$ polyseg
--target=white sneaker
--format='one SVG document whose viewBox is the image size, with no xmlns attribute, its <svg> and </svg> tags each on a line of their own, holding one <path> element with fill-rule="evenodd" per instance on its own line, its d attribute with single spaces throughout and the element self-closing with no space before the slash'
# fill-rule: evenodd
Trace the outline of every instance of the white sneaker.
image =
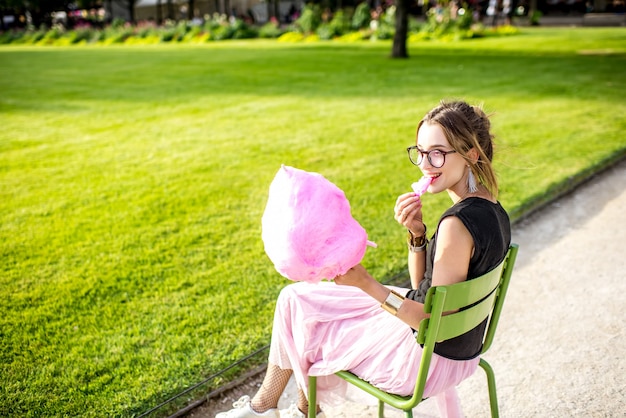
<svg viewBox="0 0 626 418">
<path fill-rule="evenodd" d="M 307 415 L 299 410 L 296 404 L 291 404 L 289 408 L 284 410 L 280 410 L 280 418 L 307 418 Z M 316 418 L 325 418 L 325 415 L 323 411 L 322 412 L 317 413 Z"/>
<path fill-rule="evenodd" d="M 280 418 L 278 409 L 274 408 L 268 410 L 262 413 L 258 413 L 253 410 L 251 406 L 251 401 L 249 396 L 245 395 L 240 398 L 240 399 L 233 403 L 234 409 L 224 412 L 218 413 L 214 418 L 252 418 L 259 417 Z"/>
</svg>

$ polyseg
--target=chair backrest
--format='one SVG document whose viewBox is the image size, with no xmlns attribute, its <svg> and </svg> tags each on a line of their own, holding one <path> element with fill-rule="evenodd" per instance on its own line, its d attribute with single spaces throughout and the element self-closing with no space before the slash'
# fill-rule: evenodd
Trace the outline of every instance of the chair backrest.
<svg viewBox="0 0 626 418">
<path fill-rule="evenodd" d="M 413 397 L 421 400 L 435 343 L 450 339 L 463 334 L 476 327 L 486 319 L 489 319 L 481 353 L 483 353 L 491 346 L 510 280 L 518 249 L 518 245 L 512 243 L 505 258 L 501 264 L 482 276 L 468 281 L 446 286 L 435 286 L 430 288 L 427 294 L 424 306 L 425 312 L 430 313 L 430 317 L 422 321 L 417 336 L 417 340 L 423 347 L 418 378 Z M 456 311 L 445 316 L 444 312 Z"/>
</svg>

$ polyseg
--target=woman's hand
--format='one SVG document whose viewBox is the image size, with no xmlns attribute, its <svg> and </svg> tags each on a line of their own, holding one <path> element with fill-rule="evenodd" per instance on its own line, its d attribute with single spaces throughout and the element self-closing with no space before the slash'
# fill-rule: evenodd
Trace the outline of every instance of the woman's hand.
<svg viewBox="0 0 626 418">
<path fill-rule="evenodd" d="M 398 223 L 399 223 L 409 230 L 415 237 L 425 235 L 425 227 L 422 221 L 422 203 L 420 197 L 411 191 L 410 193 L 403 194 L 398 197 L 394 209 L 394 217 Z"/>
<path fill-rule="evenodd" d="M 335 277 L 334 282 L 338 285 L 345 285 L 354 286 L 359 288 L 363 288 L 370 280 L 374 280 L 370 274 L 367 271 L 361 264 L 357 264 L 357 265 L 351 268 L 343 275 Z"/>
<path fill-rule="evenodd" d="M 337 276 L 334 280 L 337 285 L 345 285 L 357 287 L 381 303 L 385 300 L 389 293 L 389 289 L 373 278 L 361 264 L 357 264 L 349 270 L 343 275 Z"/>
</svg>

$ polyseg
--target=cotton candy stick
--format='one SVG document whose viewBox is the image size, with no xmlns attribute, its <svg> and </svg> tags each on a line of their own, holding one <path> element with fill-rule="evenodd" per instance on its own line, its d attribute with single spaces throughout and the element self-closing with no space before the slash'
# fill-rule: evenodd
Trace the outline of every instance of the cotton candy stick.
<svg viewBox="0 0 626 418">
<path fill-rule="evenodd" d="M 426 192 L 433 179 L 431 177 L 423 176 L 419 181 L 412 184 L 412 188 L 418 197 L 419 196 Z"/>
</svg>

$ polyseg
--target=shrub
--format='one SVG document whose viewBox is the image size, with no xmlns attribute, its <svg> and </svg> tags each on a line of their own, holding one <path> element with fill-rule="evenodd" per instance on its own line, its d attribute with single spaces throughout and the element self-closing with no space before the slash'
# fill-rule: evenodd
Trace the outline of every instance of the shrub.
<svg viewBox="0 0 626 418">
<path fill-rule="evenodd" d="M 319 39 L 324 40 L 330 40 L 334 38 L 342 35 L 346 32 L 350 30 L 350 26 L 349 21 L 346 15 L 343 10 L 339 10 L 334 13 L 331 20 L 320 24 L 317 28 L 315 32 Z"/>
<path fill-rule="evenodd" d="M 529 19 L 531 26 L 536 26 L 540 25 L 540 20 L 543 15 L 544 14 L 540 11 L 538 10 L 534 10 Z"/>
<path fill-rule="evenodd" d="M 174 28 L 166 28 L 168 29 L 163 29 L 161 30 L 160 41 L 163 42 L 170 42 L 174 40 L 176 36 L 176 29 Z"/>
<path fill-rule="evenodd" d="M 134 36 L 141 38 L 146 38 L 155 36 L 160 38 L 160 29 L 155 24 L 149 23 L 138 25 Z"/>
<path fill-rule="evenodd" d="M 35 44 L 45 37 L 48 30 L 44 27 L 38 30 L 26 30 L 28 31 L 13 30 L 0 34 L 0 44 L 8 44 L 12 43 L 25 44 Z"/>
<path fill-rule="evenodd" d="M 455 5 L 449 5 L 445 7 L 439 6 L 431 8 L 427 13 L 427 23 L 423 26 L 421 30 L 423 34 L 420 38 L 425 39 L 438 39 L 446 41 L 451 40 L 460 40 L 474 37 L 475 33 L 471 29 L 473 21 L 472 13 L 466 12 L 465 8 L 457 10 Z M 412 37 L 412 40 L 416 40 L 417 37 Z"/>
<path fill-rule="evenodd" d="M 277 40 L 280 42 L 299 42 L 303 40 L 305 38 L 303 34 L 299 32 L 289 31 L 280 36 Z"/>
<path fill-rule="evenodd" d="M 191 42 L 201 34 L 202 30 L 200 26 L 192 26 L 183 37 L 181 40 L 183 42 Z"/>
<path fill-rule="evenodd" d="M 319 36 L 316 34 L 308 34 L 310 35 L 306 35 L 303 40 L 305 42 L 319 42 L 320 40 Z"/>
<path fill-rule="evenodd" d="M 392 39 L 394 35 L 395 31 L 395 6 L 389 6 L 380 17 L 378 24 L 373 34 L 373 38 L 383 40 Z"/>
<path fill-rule="evenodd" d="M 276 19 L 272 19 L 272 20 L 265 24 L 259 29 L 258 34 L 259 38 L 277 38 L 282 35 L 284 31 L 280 29 L 280 25 Z"/>
<path fill-rule="evenodd" d="M 187 34 L 192 28 L 190 25 L 188 25 L 186 21 L 182 21 L 177 23 L 169 20 L 164 23 L 163 28 L 161 32 L 160 38 L 162 42 L 178 42 L 184 40 Z"/>
<path fill-rule="evenodd" d="M 333 29 L 330 24 L 326 23 L 323 23 L 317 28 L 316 33 L 320 40 L 332 40 L 335 36 L 336 35 Z"/>
<path fill-rule="evenodd" d="M 503 25 L 496 28 L 495 29 L 496 34 L 501 36 L 514 35 L 519 34 L 519 30 L 517 27 L 510 25 Z"/>
<path fill-rule="evenodd" d="M 130 37 L 134 34 L 132 27 L 128 26 L 118 27 L 111 25 L 110 28 L 105 29 L 104 34 L 104 39 L 101 41 L 106 45 L 118 43 L 123 43 Z"/>
<path fill-rule="evenodd" d="M 318 27 L 321 23 L 321 13 L 320 6 L 315 4 L 307 4 L 304 8 L 301 15 L 294 23 L 297 28 L 304 33 L 313 33 Z"/>
<path fill-rule="evenodd" d="M 20 36 L 16 36 L 18 32 L 12 31 L 5 31 L 7 32 L 0 33 L 0 44 L 8 44 L 16 42 L 19 37 Z"/>
<path fill-rule="evenodd" d="M 120 18 L 114 18 L 111 23 L 111 27 L 115 29 L 119 29 L 123 28 L 126 24 L 126 22 L 124 19 Z"/>
<path fill-rule="evenodd" d="M 232 38 L 235 31 L 233 27 L 229 25 L 220 25 L 211 31 L 211 38 L 214 40 L 218 41 L 222 40 L 231 39 Z"/>
<path fill-rule="evenodd" d="M 408 32 L 411 33 L 415 33 L 419 32 L 422 28 L 423 24 L 421 22 L 414 18 L 409 17 L 408 24 Z"/>
<path fill-rule="evenodd" d="M 203 29 L 208 32 L 211 32 L 216 29 L 221 25 L 226 23 L 227 19 L 225 15 L 221 15 L 217 13 L 214 13 L 212 17 L 206 19 L 204 25 Z"/>
<path fill-rule="evenodd" d="M 183 40 L 187 33 L 190 31 L 191 27 L 187 22 L 188 21 L 180 21 L 176 26 L 175 37 L 177 42 Z"/>
<path fill-rule="evenodd" d="M 210 32 L 202 32 L 196 36 L 191 42 L 200 43 L 208 42 L 212 40 L 212 36 Z"/>
<path fill-rule="evenodd" d="M 468 30 L 472 27 L 473 21 L 473 16 L 472 11 L 468 9 L 466 4 L 464 4 L 464 7 L 459 9 L 457 13 L 456 23 L 458 28 L 462 30 Z"/>
<path fill-rule="evenodd" d="M 347 13 L 342 10 L 338 10 L 334 15 L 330 23 L 331 28 L 336 36 L 340 36 L 348 32 L 351 28 L 350 19 Z"/>
<path fill-rule="evenodd" d="M 205 41 L 216 40 L 216 41 L 230 39 L 244 39 L 253 38 L 258 36 L 258 31 L 254 28 L 250 26 L 240 19 L 229 18 L 224 14 L 214 13 L 211 18 L 206 19 L 204 25 L 201 27 L 197 27 L 200 29 L 198 33 L 194 33 L 194 38 L 198 37 Z"/>
<path fill-rule="evenodd" d="M 352 28 L 356 30 L 367 28 L 369 27 L 371 19 L 371 10 L 369 6 L 366 2 L 361 2 L 356 8 L 354 13 L 352 17 Z"/>
<path fill-rule="evenodd" d="M 91 42 L 94 36 L 95 31 L 90 28 L 85 27 L 71 31 L 68 35 L 71 44 L 74 44 Z"/>
<path fill-rule="evenodd" d="M 347 33 L 335 39 L 342 42 L 359 42 L 370 37 L 370 32 L 368 31 L 362 30 L 364 31 L 355 31 Z"/>
<path fill-rule="evenodd" d="M 36 42 L 39 45 L 50 45 L 54 43 L 55 41 L 63 36 L 64 32 L 62 28 L 58 27 L 53 27 L 52 29 L 48 30 L 45 34 L 40 40 Z"/>
<path fill-rule="evenodd" d="M 254 28 L 250 26 L 240 19 L 236 19 L 232 22 L 231 26 L 233 30 L 232 39 L 247 39 L 256 38 L 258 35 L 258 31 Z"/>
<path fill-rule="evenodd" d="M 223 14 L 207 15 L 203 24 L 199 25 L 186 21 L 175 22 L 169 19 L 160 27 L 152 23 L 145 23 L 133 26 L 117 18 L 106 29 L 99 29 L 88 26 L 78 27 L 70 32 L 59 26 L 47 30 L 44 26 L 38 30 L 16 30 L 0 33 L 0 44 L 18 43 L 44 45 L 69 45 L 83 43 L 97 43 L 110 44 L 119 43 L 148 44 L 173 42 L 200 43 L 216 40 L 262 38 L 278 39 L 283 42 L 293 42 L 337 39 L 346 42 L 353 42 L 364 39 L 383 40 L 391 39 L 395 32 L 395 7 L 391 6 L 376 16 L 372 17 L 367 3 L 360 3 L 354 10 L 350 8 L 338 10 L 331 16 L 327 9 L 322 15 L 320 5 L 310 4 L 305 6 L 301 16 L 286 29 L 281 27 L 275 18 L 260 28 L 248 24 L 241 19 L 229 18 Z M 519 30 L 512 26 L 503 26 L 492 29 L 485 29 L 482 25 L 473 23 L 472 14 L 460 8 L 458 14 L 452 6 L 444 7 L 439 6 L 428 10 L 426 24 L 419 24 L 416 19 L 409 19 L 409 42 L 432 39 L 449 40 L 457 40 L 485 36 L 499 36 L 517 34 Z"/>
</svg>

